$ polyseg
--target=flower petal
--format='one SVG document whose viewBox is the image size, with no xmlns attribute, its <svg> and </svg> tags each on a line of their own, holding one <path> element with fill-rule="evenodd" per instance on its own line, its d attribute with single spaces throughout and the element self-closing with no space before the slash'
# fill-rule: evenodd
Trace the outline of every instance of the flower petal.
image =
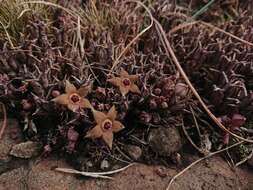
<svg viewBox="0 0 253 190">
<path fill-rule="evenodd" d="M 124 97 L 129 91 L 130 89 L 130 86 L 124 86 L 122 83 L 119 87 L 121 93 Z"/>
<path fill-rule="evenodd" d="M 92 108 L 92 106 L 88 99 L 84 98 L 81 98 L 80 107 L 83 108 Z"/>
<path fill-rule="evenodd" d="M 113 139 L 113 135 L 112 131 L 107 131 L 109 132 L 103 133 L 102 137 L 105 142 L 109 147 L 111 150 L 112 148 Z"/>
<path fill-rule="evenodd" d="M 122 68 L 121 67 L 120 76 L 122 78 L 129 78 L 129 75 L 127 71 Z"/>
<path fill-rule="evenodd" d="M 103 121 L 107 118 L 106 114 L 105 114 L 102 112 L 95 110 L 91 110 L 93 111 L 93 115 L 95 120 L 97 124 L 102 124 Z"/>
<path fill-rule="evenodd" d="M 65 92 L 68 94 L 72 93 L 77 91 L 76 87 L 71 83 L 67 80 L 66 81 L 65 88 Z"/>
<path fill-rule="evenodd" d="M 76 112 L 80 107 L 78 104 L 73 104 L 69 103 L 67 106 L 69 110 L 74 111 L 72 112 Z"/>
<path fill-rule="evenodd" d="M 85 138 L 89 138 L 94 139 L 102 137 L 103 133 L 101 128 L 100 125 L 96 125 L 95 127 L 88 131 L 85 137 Z"/>
<path fill-rule="evenodd" d="M 110 108 L 110 109 L 107 115 L 108 118 L 112 121 L 114 121 L 115 120 L 117 116 L 117 112 L 114 105 Z"/>
<path fill-rule="evenodd" d="M 107 81 L 116 86 L 120 86 L 121 82 L 121 78 L 117 77 L 113 77 L 113 78 L 107 80 Z"/>
<path fill-rule="evenodd" d="M 130 88 L 130 91 L 134 93 L 141 94 L 141 93 L 137 85 L 133 84 L 132 84 Z"/>
<path fill-rule="evenodd" d="M 123 129 L 124 129 L 124 127 L 122 123 L 118 121 L 113 121 L 113 132 L 117 133 L 118 132 Z"/>
<path fill-rule="evenodd" d="M 67 94 L 63 94 L 58 96 L 51 101 L 53 101 L 59 104 L 63 105 L 67 105 L 69 103 L 68 96 Z"/>
<path fill-rule="evenodd" d="M 128 77 L 132 83 L 136 82 L 139 78 L 139 75 L 129 75 L 129 77 Z"/>
<path fill-rule="evenodd" d="M 86 97 L 90 91 L 91 90 L 91 86 L 89 85 L 87 86 L 82 86 L 77 90 L 78 94 L 82 97 Z"/>
</svg>

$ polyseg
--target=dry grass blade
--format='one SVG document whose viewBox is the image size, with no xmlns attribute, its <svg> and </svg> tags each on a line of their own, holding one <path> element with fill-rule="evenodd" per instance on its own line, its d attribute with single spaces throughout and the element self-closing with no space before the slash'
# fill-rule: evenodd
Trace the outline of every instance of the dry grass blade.
<svg viewBox="0 0 253 190">
<path fill-rule="evenodd" d="M 151 18 L 151 22 L 149 26 L 144 29 L 129 43 L 120 54 L 116 59 L 113 64 L 110 71 L 108 76 L 112 73 L 114 69 L 117 65 L 118 64 L 120 59 L 127 51 L 132 44 L 135 43 L 138 38 L 139 38 L 152 27 L 154 22 L 153 19 L 152 15 L 148 8 L 141 2 L 139 1 L 129 0 L 124 3 L 130 2 L 133 2 L 138 4 L 142 6 L 147 12 L 148 13 L 150 18 Z"/>
<path fill-rule="evenodd" d="M 246 142 L 248 142 L 253 143 L 253 140 L 246 139 L 236 134 L 235 134 L 226 128 L 216 117 L 209 109 L 193 86 L 189 79 L 185 73 L 178 60 L 166 36 L 166 34 L 161 25 L 155 18 L 154 21 L 155 22 L 158 34 L 159 34 L 160 40 L 164 42 L 163 44 L 166 51 L 166 53 L 168 57 L 172 57 L 174 63 L 179 72 L 182 76 L 185 81 L 190 88 L 194 95 L 200 103 L 203 108 L 211 118 L 220 128 L 228 133 L 234 137 L 235 137 Z"/>
<path fill-rule="evenodd" d="M 184 23 L 177 26 L 170 30 L 168 34 L 171 35 L 176 32 L 183 29 L 194 25 L 200 22 L 198 21 L 194 21 L 189 23 Z"/>
<path fill-rule="evenodd" d="M 237 36 L 234 35 L 218 27 L 206 22 L 202 21 L 196 21 L 184 14 L 181 14 L 186 18 L 187 18 L 189 22 L 185 23 L 183 23 L 170 30 L 169 35 L 170 35 L 178 31 L 178 30 L 182 30 L 184 28 L 188 28 L 186 27 L 192 26 L 196 24 L 201 24 L 212 29 L 220 32 L 225 34 L 226 35 L 230 36 L 230 37 L 243 43 L 248 45 L 253 46 L 253 43 L 242 39 Z"/>
<path fill-rule="evenodd" d="M 202 154 L 205 155 L 206 153 L 206 152 L 197 146 L 193 141 L 189 135 L 186 129 L 183 120 L 182 123 L 182 128 L 185 135 L 194 148 Z"/>
<path fill-rule="evenodd" d="M 54 170 L 65 173 L 74 174 L 82 175 L 88 177 L 98 178 L 107 179 L 112 179 L 114 178 L 102 175 L 99 175 L 95 173 L 89 172 L 82 172 L 77 170 L 66 168 L 57 168 Z"/>
<path fill-rule="evenodd" d="M 4 119 L 3 117 L 3 122 L 0 132 L 0 141 L 2 139 L 4 132 L 7 126 L 7 115 L 5 105 L 2 103 L 0 103 L 1 107 L 2 106 L 3 113 Z"/>
<path fill-rule="evenodd" d="M 52 17 L 52 12 L 47 9 L 48 8 L 41 4 L 28 4 L 28 0 L 2 0 L 0 4 L 1 4 L 0 9 L 0 38 L 3 43 L 6 38 L 8 40 L 9 44 L 9 46 L 13 49 L 18 47 L 17 44 L 19 40 L 20 36 L 23 32 L 24 29 L 28 23 L 28 21 L 34 14 L 39 15 L 43 18 L 47 19 Z M 55 2 L 57 0 L 51 0 L 51 3 Z"/>
<path fill-rule="evenodd" d="M 7 27 L 5 26 L 4 25 L 0 20 L 0 23 L 4 30 L 6 34 L 8 40 L 10 44 L 12 49 L 14 49 L 15 48 L 10 36 L 7 30 Z"/>
<path fill-rule="evenodd" d="M 204 6 L 193 15 L 192 18 L 195 19 L 199 16 L 201 15 L 208 10 L 211 5 L 216 1 L 214 0 L 209 1 L 205 6 Z"/>
<path fill-rule="evenodd" d="M 251 159 L 253 155 L 253 149 L 250 154 L 240 161 L 235 164 L 236 168 L 237 167 L 241 165 Z"/>
<path fill-rule="evenodd" d="M 207 23 L 202 21 L 198 22 L 203 25 L 218 31 L 227 35 L 230 36 L 230 37 L 235 39 L 241 42 L 253 47 L 253 43 L 249 42 L 238 37 L 230 33 L 225 31 L 225 30 L 219 28 L 209 23 Z"/>
<path fill-rule="evenodd" d="M 78 15 L 74 13 L 74 12 L 69 9 L 62 6 L 61 5 L 50 2 L 42 1 L 25 1 L 27 2 L 23 2 L 19 5 L 30 4 L 41 4 L 55 7 L 61 9 L 65 11 L 72 16 L 73 16 L 77 18 L 78 16 Z"/>
<path fill-rule="evenodd" d="M 166 190 L 169 190 L 171 186 L 175 180 L 176 179 L 188 170 L 200 162 L 204 160 L 220 153 L 232 148 L 237 146 L 243 143 L 245 141 L 241 141 L 239 142 L 234 144 L 230 146 L 215 152 L 211 153 L 208 155 L 199 159 L 192 163 L 180 172 L 173 177 L 170 181 L 169 185 L 167 186 Z"/>
<path fill-rule="evenodd" d="M 193 106 L 188 106 L 190 107 L 190 111 L 191 111 L 194 122 L 198 133 L 199 137 L 201 137 L 200 127 L 199 127 L 196 116 L 195 115 L 194 111 L 192 107 Z"/>
<path fill-rule="evenodd" d="M 84 47 L 85 41 L 86 40 L 82 38 L 81 31 L 81 27 L 80 18 L 78 15 L 77 28 L 77 38 L 79 39 L 78 42 L 79 40 L 79 45 L 81 53 L 81 57 L 83 58 L 85 53 Z M 93 76 L 100 85 L 101 83 L 96 75 L 93 70 L 90 64 L 87 61 L 87 65 Z M 84 64 L 83 63 L 80 69 L 83 71 L 86 65 Z M 81 77 L 84 78 L 84 77 L 85 76 Z"/>
<path fill-rule="evenodd" d="M 64 168 L 57 168 L 54 170 L 61 172 L 73 174 L 77 174 L 89 177 L 99 178 L 108 179 L 113 179 L 113 178 L 106 175 L 110 175 L 115 174 L 121 172 L 125 170 L 135 164 L 133 163 L 127 166 L 116 170 L 105 172 L 84 172 L 72 169 Z"/>
</svg>

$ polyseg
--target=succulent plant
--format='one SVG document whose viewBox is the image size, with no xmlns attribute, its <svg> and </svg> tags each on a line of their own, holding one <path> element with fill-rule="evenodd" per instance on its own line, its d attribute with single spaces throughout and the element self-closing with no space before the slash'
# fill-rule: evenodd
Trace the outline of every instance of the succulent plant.
<svg viewBox="0 0 253 190">
<path fill-rule="evenodd" d="M 223 115 L 243 114 L 244 116 L 249 117 L 252 112 L 252 79 L 253 73 L 251 60 L 252 58 L 252 47 L 248 47 L 246 44 L 236 41 L 230 37 L 219 32 L 210 33 L 208 28 L 201 27 L 201 29 L 197 26 L 191 26 L 187 32 L 181 31 L 177 34 L 173 35 L 172 40 L 180 61 L 188 75 L 197 87 L 202 96 L 207 100 L 212 109 L 218 116 Z M 244 13 L 245 15 L 244 19 L 240 19 L 231 23 L 227 23 L 222 26 L 225 30 L 235 33 L 239 36 L 250 41 L 251 28 L 247 24 L 252 22 L 252 18 L 248 17 L 246 13 Z"/>
<path fill-rule="evenodd" d="M 131 140 L 130 136 L 134 133 L 140 136 L 148 131 L 146 126 L 167 126 L 180 124 L 185 115 L 191 103 L 195 103 L 189 88 L 178 74 L 172 62 L 165 52 L 155 27 L 151 27 L 145 34 L 135 39 L 150 23 L 150 18 L 146 16 L 140 8 L 129 15 L 129 9 L 134 5 L 127 3 L 124 7 L 120 1 L 88 1 L 81 4 L 80 10 L 69 8 L 72 14 L 52 8 L 53 21 L 50 22 L 39 14 L 32 15 L 20 34 L 20 38 L 16 39 L 17 49 L 12 49 L 9 43 L 0 43 L 0 102 L 4 103 L 9 111 L 20 120 L 27 139 L 43 142 L 45 155 L 53 151 L 64 151 L 70 154 L 83 153 L 85 149 L 92 158 L 98 149 L 99 141 L 91 141 L 84 137 L 95 139 L 102 138 L 113 152 L 113 143 L 126 143 Z M 221 33 L 211 31 L 202 26 L 194 25 L 188 28 L 180 30 L 168 36 L 174 50 L 185 71 L 211 109 L 228 128 L 239 128 L 250 119 L 253 112 L 253 89 L 252 48 Z M 169 10 L 178 10 L 176 6 L 166 2 L 160 3 L 154 2 L 150 7 L 152 14 L 164 25 L 164 29 L 168 32 L 179 24 L 185 22 L 183 14 L 169 14 Z M 248 41 L 252 41 L 252 30 L 250 26 L 252 19 L 248 14 L 239 12 L 243 18 L 220 25 L 224 29 L 236 34 Z M 121 130 L 124 125 L 125 130 L 117 136 L 112 134 Z M 71 6 L 65 1 L 60 1 L 62 6 Z M 126 45 L 134 39 L 130 47 Z M 112 141 L 117 137 L 119 141 Z M 78 17 L 72 17 L 75 13 Z M 91 88 L 85 88 L 91 84 Z"/>
</svg>

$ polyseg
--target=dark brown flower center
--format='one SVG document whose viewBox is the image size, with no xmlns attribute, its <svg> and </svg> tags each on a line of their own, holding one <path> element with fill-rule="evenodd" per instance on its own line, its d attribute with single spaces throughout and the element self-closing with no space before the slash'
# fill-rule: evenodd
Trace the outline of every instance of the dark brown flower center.
<svg viewBox="0 0 253 190">
<path fill-rule="evenodd" d="M 103 129 L 108 130 L 112 128 L 113 127 L 112 122 L 108 119 L 106 119 L 103 123 L 102 127 L 103 125 Z"/>
<path fill-rule="evenodd" d="M 122 79 L 124 80 L 122 81 L 125 86 L 129 86 L 131 83 L 131 82 L 128 78 L 124 78 L 126 79 Z"/>
<path fill-rule="evenodd" d="M 76 94 L 72 94 L 70 98 L 73 103 L 76 103 L 80 101 L 80 96 Z"/>
</svg>

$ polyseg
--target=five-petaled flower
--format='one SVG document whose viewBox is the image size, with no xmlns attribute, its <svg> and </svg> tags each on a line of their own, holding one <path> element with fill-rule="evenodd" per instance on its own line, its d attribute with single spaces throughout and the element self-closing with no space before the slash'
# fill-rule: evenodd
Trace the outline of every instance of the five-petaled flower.
<svg viewBox="0 0 253 190">
<path fill-rule="evenodd" d="M 53 99 L 53 101 L 59 104 L 67 106 L 71 111 L 75 112 L 80 109 L 83 108 L 92 108 L 92 107 L 88 99 L 84 98 L 88 94 L 90 86 L 82 87 L 78 88 L 80 89 L 76 89 L 76 87 L 68 81 L 66 81 L 65 92 L 67 93 L 57 96 L 57 97 Z"/>
<path fill-rule="evenodd" d="M 110 79 L 108 79 L 108 83 L 109 82 L 118 87 L 122 95 L 124 96 L 130 91 L 134 93 L 138 93 L 139 94 L 141 93 L 137 85 L 134 84 L 138 79 L 139 76 L 137 75 L 130 75 L 122 68 L 120 73 L 120 77 L 114 77 Z"/>
<path fill-rule="evenodd" d="M 113 133 L 114 133 L 118 132 L 124 128 L 124 127 L 121 123 L 121 122 L 115 120 L 117 116 L 117 111 L 115 110 L 115 106 L 112 106 L 108 113 L 105 114 L 105 113 L 92 109 L 94 117 L 96 124 L 96 126 L 89 131 L 87 133 L 85 137 L 94 139 L 98 138 L 102 138 L 109 147 L 111 149 L 112 149 L 113 137 Z"/>
</svg>

